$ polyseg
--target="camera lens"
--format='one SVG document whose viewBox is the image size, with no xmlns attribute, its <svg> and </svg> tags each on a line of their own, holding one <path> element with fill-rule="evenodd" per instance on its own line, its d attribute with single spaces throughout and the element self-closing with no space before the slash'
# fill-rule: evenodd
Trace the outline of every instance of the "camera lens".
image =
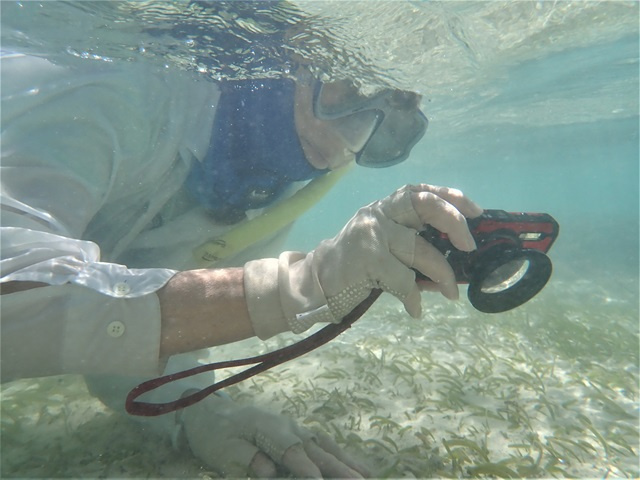
<svg viewBox="0 0 640 480">
<path fill-rule="evenodd" d="M 543 253 L 537 250 L 516 248 L 512 245 L 495 245 L 479 255 L 469 284 L 468 295 L 471 304 L 477 309 L 486 313 L 497 313 L 506 311 L 521 305 L 532 298 L 544 287 L 551 275 L 552 267 L 550 259 Z"/>
<path fill-rule="evenodd" d="M 500 292 L 512 287 L 524 277 L 530 265 L 529 259 L 523 259 L 517 258 L 497 267 L 494 271 L 490 272 L 482 282 L 481 289 L 482 293 L 491 294 Z"/>
</svg>

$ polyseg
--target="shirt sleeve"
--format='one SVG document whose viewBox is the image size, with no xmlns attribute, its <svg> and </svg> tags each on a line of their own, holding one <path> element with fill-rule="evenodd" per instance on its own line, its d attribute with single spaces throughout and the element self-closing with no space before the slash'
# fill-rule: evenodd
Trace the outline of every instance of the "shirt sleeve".
<svg viewBox="0 0 640 480">
<path fill-rule="evenodd" d="M 133 66 L 128 71 L 111 74 L 98 65 L 92 72 L 71 71 L 40 58 L 14 55 L 2 59 L 2 161 L 0 174 L 2 238 L 0 268 L 1 282 L 22 281 L 43 282 L 48 286 L 2 296 L 2 378 L 67 373 L 127 373 L 141 375 L 156 375 L 159 369 L 160 319 L 159 299 L 155 293 L 177 272 L 164 268 L 130 269 L 123 265 L 101 260 L 101 250 L 97 243 L 82 239 L 88 224 L 110 199 L 116 198 L 124 211 L 130 210 L 127 203 L 139 204 L 139 197 L 127 198 L 128 192 L 148 191 L 156 178 L 164 178 L 183 147 L 180 142 L 186 135 L 172 114 L 185 108 L 169 80 Z"/>
<path fill-rule="evenodd" d="M 71 284 L 41 287 L 2 296 L 2 381 L 18 378 L 51 375 L 63 373 L 96 374 L 159 375 L 160 311 L 157 295 L 150 295 L 134 298 L 121 298 L 109 297 L 87 288 Z"/>
</svg>

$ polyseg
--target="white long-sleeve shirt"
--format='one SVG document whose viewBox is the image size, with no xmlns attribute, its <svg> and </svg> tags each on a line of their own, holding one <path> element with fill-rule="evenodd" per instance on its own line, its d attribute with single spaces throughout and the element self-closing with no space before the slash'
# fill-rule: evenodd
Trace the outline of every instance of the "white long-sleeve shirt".
<svg viewBox="0 0 640 480">
<path fill-rule="evenodd" d="M 3 379 L 61 373 L 112 373 L 138 375 L 159 374 L 160 312 L 157 291 L 179 270 L 194 268 L 192 249 L 229 228 L 214 224 L 203 208 L 191 201 L 181 189 L 192 161 L 201 160 L 207 151 L 219 93 L 216 84 L 191 74 L 133 63 L 118 65 L 88 60 L 77 65 L 59 67 L 42 58 L 12 54 L 2 58 L 1 167 L 1 281 L 36 281 L 52 285 L 1 296 Z M 237 265 L 254 256 L 248 251 L 243 257 L 231 260 Z"/>
</svg>

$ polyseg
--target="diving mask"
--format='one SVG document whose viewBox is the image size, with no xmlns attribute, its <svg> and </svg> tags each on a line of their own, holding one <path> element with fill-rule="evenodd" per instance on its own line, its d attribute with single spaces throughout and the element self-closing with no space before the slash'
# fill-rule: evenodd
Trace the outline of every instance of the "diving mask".
<svg viewBox="0 0 640 480">
<path fill-rule="evenodd" d="M 354 84 L 346 80 L 329 83 L 317 82 L 314 95 L 314 113 L 317 118 L 332 122 L 349 143 L 360 145 L 356 155 L 356 161 L 359 165 L 378 168 L 394 165 L 403 161 L 408 157 L 413 146 L 423 137 L 428 125 L 428 120 L 419 108 L 420 96 L 413 92 L 386 89 L 372 96 L 362 95 Z"/>
</svg>

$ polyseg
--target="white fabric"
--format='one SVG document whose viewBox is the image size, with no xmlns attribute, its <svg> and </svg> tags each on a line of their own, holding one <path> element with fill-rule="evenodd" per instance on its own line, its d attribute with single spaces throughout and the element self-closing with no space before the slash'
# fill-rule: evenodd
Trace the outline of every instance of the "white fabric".
<svg viewBox="0 0 640 480">
<path fill-rule="evenodd" d="M 413 208 L 409 188 L 402 188 L 392 195 L 360 209 L 336 237 L 324 241 L 313 251 L 306 255 L 294 252 L 285 252 L 277 259 L 256 260 L 246 264 L 244 280 L 249 312 L 256 334 L 263 339 L 287 330 L 301 332 L 318 322 L 338 322 L 369 295 L 372 289 L 379 288 L 394 295 L 402 301 L 410 313 L 419 311 L 419 297 L 413 266 L 416 236 L 423 223 Z"/>
<path fill-rule="evenodd" d="M 118 66 L 89 61 L 69 67 L 58 66 L 40 58 L 15 55 L 2 59 L 0 80 L 2 84 L 0 202 L 2 211 L 1 282 L 34 281 L 51 285 L 2 296 L 2 379 L 62 373 L 114 374 L 88 378 L 90 389 L 109 405 L 121 410 L 127 391 L 146 376 L 159 375 L 160 312 L 157 292 L 177 271 L 196 267 L 192 249 L 229 228 L 213 224 L 202 208 L 188 200 L 181 188 L 192 161 L 201 160 L 208 146 L 219 91 L 214 84 L 184 73 L 150 69 L 133 63 Z M 310 437 L 293 423 L 252 409 L 238 410 L 227 405 L 218 411 L 218 399 L 209 399 L 185 411 L 187 436 L 194 453 L 211 462 L 211 451 L 229 452 L 230 433 L 240 433 L 246 444 L 236 452 L 245 467 L 257 449 L 251 442 L 278 461 L 287 447 Z M 315 303 L 320 292 L 311 277 L 297 297 L 301 303 L 308 293 L 312 314 L 285 306 L 284 311 L 297 331 L 324 315 L 333 318 L 325 305 Z M 188 388 L 202 388 L 212 377 L 200 376 L 158 391 L 144 399 L 156 402 L 173 400 Z M 158 418 L 137 419 L 152 429 L 175 434 L 179 429 L 172 414 Z M 296 264 L 299 254 L 287 254 L 293 264 L 290 273 L 286 263 L 276 264 L 272 276 L 297 282 Z M 197 354 L 171 358 L 167 372 L 197 365 Z M 249 258 L 268 255 L 268 246 L 262 245 L 226 261 L 237 266 Z M 282 236 L 275 237 L 270 245 L 276 246 Z"/>
<path fill-rule="evenodd" d="M 90 338 L 72 343 L 67 341 L 60 357 L 49 361 L 65 369 L 54 373 L 86 371 L 86 365 L 73 366 L 70 359 L 82 357 L 82 343 L 90 345 L 92 332 L 102 331 L 103 315 L 87 315 L 89 299 L 97 313 L 110 304 L 112 319 L 124 322 L 126 337 L 143 324 L 150 334 L 129 342 L 112 342 L 112 350 L 101 355 L 101 371 L 157 374 L 160 314 L 156 307 L 143 316 L 127 299 L 139 298 L 147 305 L 158 303 L 155 293 L 180 267 L 131 269 L 118 261 L 173 196 L 177 196 L 192 160 L 202 158 L 207 149 L 219 92 L 217 85 L 181 72 L 155 71 L 134 63 L 117 66 L 88 61 L 86 66 L 62 67 L 36 57 L 14 55 L 2 59 L 1 165 L 2 251 L 0 265 L 1 281 L 27 280 L 56 285 L 70 284 L 84 287 L 94 294 L 84 296 L 69 288 L 66 301 L 53 302 L 48 310 L 37 317 L 27 313 L 35 293 L 2 295 L 3 341 L 14 342 L 3 326 L 21 322 L 32 327 L 32 335 L 51 330 L 44 322 L 62 321 L 65 332 L 84 332 Z M 140 262 L 142 266 L 167 267 L 175 260 L 158 254 L 151 262 Z M 22 368 L 29 361 L 28 357 L 2 367 L 9 376 L 13 367 L 28 375 Z M 122 358 L 138 358 L 141 351 L 154 356 L 122 367 Z"/>
<path fill-rule="evenodd" d="M 230 228 L 214 224 L 209 216 L 180 189 L 192 160 L 201 160 L 207 150 L 219 93 L 217 85 L 184 73 L 150 70 L 134 63 L 117 66 L 88 61 L 71 67 L 57 66 L 41 58 L 13 55 L 1 59 L 2 108 L 0 122 L 2 126 L 0 176 L 1 240 L 0 281 L 37 281 L 51 286 L 1 296 L 2 381 L 29 376 L 74 373 L 112 374 L 86 377 L 90 390 L 109 406 L 123 412 L 125 394 L 138 383 L 159 374 L 160 313 L 156 292 L 176 271 L 199 267 L 192 254 L 193 249 Z M 157 403 L 176 399 L 187 389 L 204 387 L 212 382 L 210 375 L 184 379 L 143 398 Z M 217 266 L 240 265 L 250 259 L 280 251 L 287 229 L 265 243 L 252 247 Z M 153 430 L 176 433 L 174 415 L 137 419 Z M 164 374 L 198 365 L 198 352 L 171 357 Z"/>
<path fill-rule="evenodd" d="M 157 296 L 153 295 L 124 299 L 109 297 L 90 289 L 72 284 L 30 290 L 2 296 L 2 333 L 1 340 L 3 381 L 26 376 L 42 376 L 66 372 L 99 374 L 117 371 L 126 374 L 137 371 L 153 374 L 160 374 L 158 362 L 159 355 L 160 325 L 157 320 L 160 310 Z"/>
</svg>

